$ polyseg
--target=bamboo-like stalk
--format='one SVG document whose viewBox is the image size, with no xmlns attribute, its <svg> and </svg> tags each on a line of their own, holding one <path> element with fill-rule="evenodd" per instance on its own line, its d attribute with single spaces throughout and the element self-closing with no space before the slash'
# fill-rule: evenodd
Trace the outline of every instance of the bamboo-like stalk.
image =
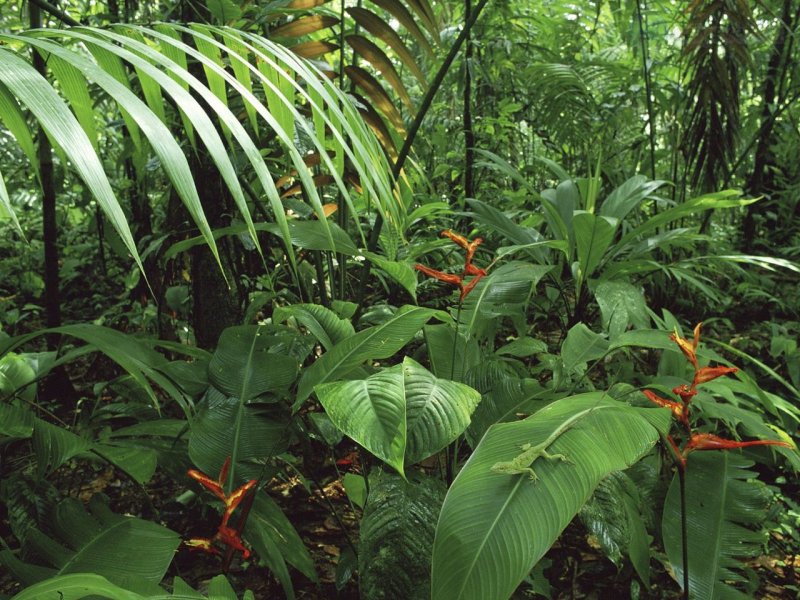
<svg viewBox="0 0 800 600">
<path fill-rule="evenodd" d="M 481 0 L 474 8 L 439 69 L 420 105 L 418 112 L 408 131 L 404 144 L 399 153 L 392 170 L 392 178 L 396 183 L 410 153 L 411 148 L 423 121 L 432 104 L 434 98 L 460 49 L 477 19 L 490 0 Z M 365 260 L 360 279 L 356 302 L 359 306 L 359 314 L 366 289 L 366 282 L 371 271 L 371 264 L 370 260 Z M 383 224 L 383 216 L 379 213 L 376 217 L 368 242 L 367 250 L 372 252 L 376 250 Z"/>
</svg>

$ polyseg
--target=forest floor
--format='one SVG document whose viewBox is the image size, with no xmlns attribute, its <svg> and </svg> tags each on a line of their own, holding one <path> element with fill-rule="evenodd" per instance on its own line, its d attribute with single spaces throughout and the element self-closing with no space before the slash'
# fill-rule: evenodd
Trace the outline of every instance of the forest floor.
<svg viewBox="0 0 800 600">
<path fill-rule="evenodd" d="M 341 486 L 338 469 L 330 462 L 317 465 L 313 478 L 321 487 L 312 486 L 309 493 L 299 479 L 272 482 L 267 489 L 296 528 L 311 554 L 318 572 L 318 582 L 314 582 L 292 570 L 296 598 L 312 600 L 355 600 L 359 598 L 357 572 L 337 589 L 337 570 L 340 557 L 350 543 L 357 544 L 359 514 L 355 514 Z M 651 584 L 646 588 L 630 571 L 630 566 L 619 569 L 603 555 L 598 546 L 577 519 L 565 531 L 543 559 L 545 580 L 549 581 L 551 599 L 614 599 L 619 598 L 676 599 L 681 597 L 677 583 L 664 566 L 663 556 L 651 559 Z M 94 494 L 103 493 L 110 497 L 112 508 L 119 513 L 148 516 L 140 490 L 112 468 L 83 464 L 62 467 L 52 478 L 60 486 L 69 480 L 70 494 L 85 502 Z M 196 535 L 207 535 L 199 509 L 175 510 L 175 498 L 196 486 L 188 477 L 183 482 L 158 473 L 147 486 L 147 491 L 162 523 L 187 538 Z M 759 556 L 748 564 L 760 574 L 761 586 L 754 598 L 769 600 L 797 598 L 796 588 L 800 582 L 800 556 Z M 271 600 L 285 597 L 284 591 L 268 569 L 252 561 L 242 562 L 237 554 L 227 575 L 236 590 L 250 589 L 257 600 Z M 198 591 L 204 591 L 211 579 L 221 573 L 221 557 L 190 551 L 180 546 L 165 582 L 178 575 Z M 20 589 L 6 572 L 0 575 L 0 595 L 12 595 Z M 523 584 L 513 598 L 544 598 Z M 6 514 L 0 516 L 0 533 L 5 540 L 11 538 Z"/>
</svg>

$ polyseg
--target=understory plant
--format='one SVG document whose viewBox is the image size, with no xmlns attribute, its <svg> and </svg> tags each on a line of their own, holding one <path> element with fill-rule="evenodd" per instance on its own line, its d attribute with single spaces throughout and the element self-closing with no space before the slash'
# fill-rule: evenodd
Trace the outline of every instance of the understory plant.
<svg viewBox="0 0 800 600">
<path fill-rule="evenodd" d="M 498 600 L 548 588 L 548 556 L 570 524 L 612 563 L 631 595 L 682 590 L 685 597 L 707 599 L 757 595 L 759 578 L 744 560 L 765 552 L 767 510 L 800 469 L 795 439 L 800 421 L 800 370 L 789 324 L 742 332 L 720 317 L 701 349 L 699 324 L 689 340 L 679 324 L 741 303 L 728 285 L 789 311 L 793 301 L 777 282 L 800 273 L 791 247 L 778 258 L 728 250 L 731 223 L 761 206 L 759 189 L 731 189 L 739 163 L 682 175 L 698 155 L 679 151 L 683 80 L 664 80 L 654 92 L 645 34 L 648 7 L 601 3 L 494 8 L 505 34 L 525 30 L 524 53 L 498 36 L 471 32 L 487 0 L 463 6 L 385 0 L 332 7 L 323 2 L 236 3 L 201 1 L 203 23 L 86 25 L 55 8 L 64 28 L 0 29 L 0 226 L 20 239 L 2 242 L 0 267 L 0 501 L 3 507 L 0 564 L 16 584 L 14 600 L 210 598 L 254 598 L 241 581 L 257 571 L 277 596 L 326 595 L 357 588 L 362 599 Z M 297 512 L 297 498 L 325 508 L 325 528 L 338 536 L 324 550 L 337 558 L 332 583 Z M 34 189 L 50 188 L 67 251 L 52 261 L 53 238 L 39 240 Z M 51 297 L 53 278 L 38 275 L 40 252 L 79 322 L 65 325 L 36 303 Z M 463 76 L 464 113 L 433 99 Z M 497 114 L 470 117 L 471 76 L 480 82 L 478 103 Z M 499 84 L 525 76 L 525 91 L 497 99 Z M 771 293 L 752 281 L 755 268 L 779 274 Z M 635 37 L 635 65 L 613 59 Z M 793 107 L 765 102 L 764 123 Z M 610 157 L 593 147 L 597 139 L 622 146 Z M 639 174 L 644 143 L 650 150 L 650 176 Z M 200 566 L 191 586 L 184 581 L 186 563 Z M 601 56 L 588 48 L 613 41 L 615 51 Z M 462 46 L 467 56 L 461 74 L 451 67 Z M 646 110 L 636 106 L 643 66 Z M 452 144 L 461 134 L 467 147 L 463 162 Z M 500 70 L 487 57 L 527 67 Z M 117 286 L 88 285 L 99 279 L 120 279 Z"/>
</svg>

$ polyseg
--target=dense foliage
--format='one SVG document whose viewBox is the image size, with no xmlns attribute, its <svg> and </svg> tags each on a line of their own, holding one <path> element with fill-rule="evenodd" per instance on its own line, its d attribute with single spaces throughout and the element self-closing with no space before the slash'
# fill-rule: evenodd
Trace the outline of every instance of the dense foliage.
<svg viewBox="0 0 800 600">
<path fill-rule="evenodd" d="M 292 0 L 270 3 L 182 0 L 161 2 L 6 2 L 0 14 L 0 436 L 0 596 L 16 599 L 342 597 L 454 600 L 573 595 L 577 587 L 613 596 L 708 599 L 797 593 L 800 366 L 798 303 L 800 232 L 798 1 L 603 1 Z M 600 553 L 604 570 L 578 559 Z M 575 567 L 558 565 L 566 551 Z"/>
</svg>

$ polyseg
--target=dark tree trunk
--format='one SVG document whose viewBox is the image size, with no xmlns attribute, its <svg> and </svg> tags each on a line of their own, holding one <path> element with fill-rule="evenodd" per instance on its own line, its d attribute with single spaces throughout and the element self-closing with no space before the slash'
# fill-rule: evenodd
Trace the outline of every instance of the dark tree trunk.
<svg viewBox="0 0 800 600">
<path fill-rule="evenodd" d="M 40 170 L 42 189 L 43 240 L 44 252 L 44 287 L 45 323 L 48 328 L 58 327 L 62 324 L 61 315 L 59 281 L 59 269 L 58 230 L 56 210 L 56 188 L 53 173 L 52 147 L 44 130 L 40 126 L 37 137 L 37 154 Z M 63 366 L 53 370 L 40 387 L 41 399 L 67 401 L 75 398 L 75 391 Z M 40 9 L 30 2 L 29 13 L 31 28 L 42 28 L 42 19 Z M 36 50 L 32 50 L 33 65 L 40 74 L 46 77 L 46 63 Z M 57 350 L 60 342 L 60 335 L 50 333 L 46 338 L 47 348 L 52 351 Z"/>
<path fill-rule="evenodd" d="M 215 346 L 220 335 L 225 328 L 241 323 L 243 296 L 238 286 L 238 278 L 235 267 L 236 243 L 235 238 L 228 237 L 217 240 L 224 272 L 224 276 L 211 251 L 206 245 L 196 246 L 191 253 L 191 272 L 193 305 L 192 322 L 198 346 L 207 349 Z M 195 161 L 193 170 L 201 202 L 212 229 L 223 227 L 230 224 L 226 218 L 228 212 L 226 204 L 228 193 L 217 170 L 207 157 L 203 160 Z"/>
<path fill-rule="evenodd" d="M 789 43 L 788 32 L 793 30 L 793 25 L 800 15 L 800 10 L 792 16 L 792 0 L 784 0 L 781 16 L 781 20 L 768 64 L 762 92 L 761 130 L 755 153 L 753 170 L 745 186 L 746 191 L 753 195 L 761 195 L 767 186 L 769 177 L 768 169 L 771 159 L 770 149 L 774 124 L 773 112 L 780 81 L 787 66 L 787 44 Z M 742 246 L 745 251 L 752 251 L 756 235 L 758 217 L 765 209 L 765 203 L 759 202 L 748 206 L 746 215 L 742 223 Z"/>
<path fill-rule="evenodd" d="M 60 301 L 59 295 L 58 234 L 56 211 L 56 192 L 53 174 L 52 150 L 48 137 L 40 126 L 38 133 L 37 152 L 40 169 L 42 189 L 43 237 L 44 252 L 45 310 L 46 327 L 57 327 L 61 325 Z M 32 29 L 42 27 L 41 11 L 31 2 L 30 7 L 30 21 Z M 40 74 L 46 77 L 46 64 L 40 54 L 32 50 L 33 65 Z M 57 347 L 58 337 L 48 336 L 48 349 L 52 350 Z"/>
<path fill-rule="evenodd" d="M 472 122 L 472 101 L 471 97 L 472 85 L 471 77 L 473 50 L 470 32 L 468 32 L 465 42 L 465 65 L 463 107 L 463 123 L 465 146 L 464 185 L 464 198 L 474 198 L 475 193 L 474 186 L 474 155 L 475 137 Z M 465 24 L 469 22 L 472 9 L 472 0 L 465 0 Z M 466 208 L 466 201 L 461 208 Z"/>
</svg>

